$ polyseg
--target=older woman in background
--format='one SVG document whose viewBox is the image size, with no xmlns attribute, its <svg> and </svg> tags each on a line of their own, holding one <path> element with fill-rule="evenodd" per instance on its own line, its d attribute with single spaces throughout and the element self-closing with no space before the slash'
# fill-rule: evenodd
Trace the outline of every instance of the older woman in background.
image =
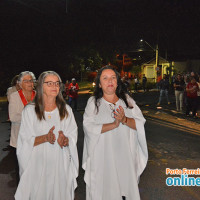
<svg viewBox="0 0 200 200">
<path fill-rule="evenodd" d="M 110 66 L 106 66 L 98 71 L 96 82 L 96 86 L 93 97 L 89 99 L 85 110 L 83 123 L 85 136 L 84 140 L 83 163 L 83 169 L 85 170 L 85 174 L 84 178 L 86 183 L 86 200 L 120 200 L 124 199 L 131 200 L 139 200 L 140 196 L 138 186 L 139 178 L 145 167 L 146 167 L 148 155 L 144 127 L 145 120 L 140 110 L 133 99 L 124 91 L 120 77 L 116 70 Z"/>
<path fill-rule="evenodd" d="M 9 115 L 11 123 L 11 131 L 10 146 L 14 147 L 15 149 L 17 146 L 17 141 L 19 129 L 20 128 L 22 109 L 23 111 L 24 106 L 34 99 L 35 95 L 34 86 L 35 77 L 33 73 L 28 71 L 27 71 L 19 73 L 18 82 L 20 88 L 21 89 L 17 91 L 12 93 L 10 96 L 9 107 Z"/>
<path fill-rule="evenodd" d="M 24 71 L 26 72 L 21 72 L 18 77 L 18 81 L 17 81 L 20 88 L 19 90 L 10 94 L 9 101 L 9 109 L 8 107 L 10 122 L 11 120 L 11 127 L 10 146 L 13 147 L 14 147 L 14 151 L 16 151 L 18 135 L 21 122 L 21 117 L 22 111 L 25 105 L 26 105 L 35 98 L 35 91 L 33 90 L 34 86 L 35 77 L 33 73 L 28 71 Z M 16 179 L 18 185 L 19 179 L 19 169 L 17 159 L 17 157 L 15 157 L 16 169 Z"/>
<path fill-rule="evenodd" d="M 26 106 L 22 113 L 22 118 L 17 147 L 17 154 L 20 171 L 20 182 L 15 195 L 16 200 L 74 200 L 74 191 L 77 186 L 76 179 L 78 175 L 78 157 L 76 145 L 77 139 L 77 127 L 72 110 L 65 102 L 62 96 L 60 87 L 61 83 L 60 77 L 56 72 L 48 71 L 41 74 L 37 82 L 36 95 L 34 102 Z"/>
</svg>

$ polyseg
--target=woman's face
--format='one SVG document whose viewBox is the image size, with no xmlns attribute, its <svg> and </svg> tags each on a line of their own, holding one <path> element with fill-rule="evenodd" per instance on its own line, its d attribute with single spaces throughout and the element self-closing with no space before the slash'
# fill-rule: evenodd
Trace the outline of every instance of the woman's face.
<svg viewBox="0 0 200 200">
<path fill-rule="evenodd" d="M 59 78 L 55 75 L 47 75 L 49 76 L 45 77 L 43 85 L 43 95 L 45 95 L 47 97 L 56 97 L 58 95 L 60 88 L 60 83 Z"/>
<path fill-rule="evenodd" d="M 100 78 L 100 82 L 99 87 L 102 88 L 104 94 L 109 94 L 107 95 L 115 94 L 115 93 L 117 86 L 117 77 L 115 73 L 112 69 L 107 69 L 103 70 L 101 75 Z"/>
<path fill-rule="evenodd" d="M 34 86 L 34 84 L 33 79 L 31 75 L 26 75 L 22 78 L 22 82 L 20 84 L 20 88 L 21 86 L 22 90 L 26 92 L 27 91 L 31 92 L 33 90 Z"/>
</svg>

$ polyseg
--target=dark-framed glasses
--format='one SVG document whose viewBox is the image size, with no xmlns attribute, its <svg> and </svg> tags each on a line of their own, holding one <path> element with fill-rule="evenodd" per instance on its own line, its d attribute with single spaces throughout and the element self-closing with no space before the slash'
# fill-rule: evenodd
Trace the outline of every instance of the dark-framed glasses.
<svg viewBox="0 0 200 200">
<path fill-rule="evenodd" d="M 46 83 L 48 87 L 54 87 L 52 86 L 60 87 L 61 83 L 60 81 L 52 82 L 54 81 L 48 81 L 43 83 Z"/>
<path fill-rule="evenodd" d="M 33 79 L 29 80 L 25 80 L 27 79 L 23 80 L 24 83 L 34 83 L 35 81 Z"/>
<path fill-rule="evenodd" d="M 115 109 L 115 104 L 109 104 L 110 109 L 112 110 L 111 115 L 112 118 L 114 118 L 115 114 L 114 115 Z"/>
</svg>

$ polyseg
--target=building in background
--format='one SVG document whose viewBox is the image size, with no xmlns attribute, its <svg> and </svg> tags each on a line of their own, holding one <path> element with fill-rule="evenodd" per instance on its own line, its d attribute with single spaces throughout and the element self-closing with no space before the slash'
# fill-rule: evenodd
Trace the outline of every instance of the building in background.
<svg viewBox="0 0 200 200">
<path fill-rule="evenodd" d="M 168 74 L 169 72 L 168 73 L 170 66 L 170 62 L 167 60 L 159 56 L 159 63 L 157 67 L 156 64 L 156 59 L 154 58 L 145 63 L 141 64 L 141 74 L 145 74 L 145 75 L 147 78 L 148 82 L 158 82 L 162 79 L 163 75 L 164 74 Z"/>
</svg>

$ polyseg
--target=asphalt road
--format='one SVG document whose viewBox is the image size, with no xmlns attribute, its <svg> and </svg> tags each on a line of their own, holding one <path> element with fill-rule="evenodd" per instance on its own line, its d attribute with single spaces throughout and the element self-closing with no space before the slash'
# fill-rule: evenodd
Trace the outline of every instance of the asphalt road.
<svg viewBox="0 0 200 200">
<path fill-rule="evenodd" d="M 179 126 L 172 128 L 160 120 L 155 120 L 147 119 L 146 128 L 146 134 L 148 146 L 149 154 L 149 160 L 146 169 L 141 177 L 140 185 L 141 197 L 142 200 L 200 200 L 200 188 L 196 186 L 195 187 L 177 186 L 172 186 L 170 187 L 166 185 L 166 178 L 170 176 L 165 174 L 166 168 L 176 169 L 180 169 L 184 168 L 193 169 L 200 167 L 200 136 L 192 134 L 188 132 L 183 131 L 178 128 Z M 179 176 L 171 176 L 174 177 L 181 177 Z"/>
<path fill-rule="evenodd" d="M 156 103 L 155 100 L 149 100 L 156 95 L 154 94 L 146 94 L 143 96 L 140 94 L 135 94 L 134 97 L 141 106 L 144 113 L 151 113 L 151 115 L 145 114 L 147 121 L 145 126 L 149 155 L 149 159 L 147 167 L 141 177 L 139 186 L 142 200 L 200 200 L 200 188 L 196 186 L 192 187 L 180 186 L 166 186 L 166 178 L 170 176 L 165 174 L 166 168 L 177 169 L 187 168 L 190 169 L 197 169 L 200 165 L 200 137 L 199 133 L 192 128 L 194 124 L 192 121 L 185 119 L 188 123 L 180 124 L 175 117 L 164 111 L 165 119 L 161 115 L 154 117 L 153 111 L 157 112 L 156 108 L 152 102 Z M 10 127 L 9 123 L 5 123 L 7 116 L 7 108 L 5 102 L 0 105 L 0 200 L 13 200 L 16 188 L 16 184 L 14 166 L 14 155 L 12 149 L 5 149 L 9 143 L 9 139 Z M 82 116 L 88 98 L 88 94 L 82 94 L 79 99 L 78 112 L 74 112 L 79 129 L 78 148 L 80 163 L 80 171 L 78 179 L 78 187 L 76 191 L 76 200 L 85 200 L 85 185 L 83 179 L 84 172 L 81 167 L 83 142 Z M 146 104 L 150 104 L 151 110 L 143 106 Z M 174 122 L 170 121 L 166 118 L 175 119 Z"/>
</svg>

